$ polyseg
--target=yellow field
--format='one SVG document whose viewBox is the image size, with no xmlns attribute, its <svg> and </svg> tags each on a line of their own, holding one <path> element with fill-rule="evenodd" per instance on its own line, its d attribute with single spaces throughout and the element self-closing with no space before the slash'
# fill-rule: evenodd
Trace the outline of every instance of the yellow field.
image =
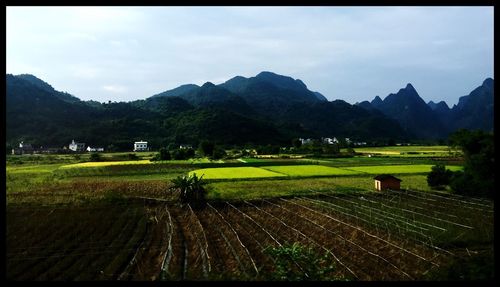
<svg viewBox="0 0 500 287">
<path fill-rule="evenodd" d="M 135 161 L 119 161 L 99 162 L 88 162 L 73 164 L 61 166 L 61 168 L 71 168 L 90 167 L 99 167 L 115 165 L 120 165 L 141 164 L 149 164 L 153 163 L 149 160 L 139 160 Z"/>
</svg>

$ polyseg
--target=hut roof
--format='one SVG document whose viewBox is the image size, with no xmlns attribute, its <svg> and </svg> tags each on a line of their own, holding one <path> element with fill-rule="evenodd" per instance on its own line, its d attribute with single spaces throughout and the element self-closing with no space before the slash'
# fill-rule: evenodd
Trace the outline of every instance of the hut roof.
<svg viewBox="0 0 500 287">
<path fill-rule="evenodd" d="M 401 182 L 402 180 L 393 176 L 389 174 L 382 174 L 380 175 L 376 175 L 378 176 L 374 177 L 375 180 L 379 180 L 394 179 Z"/>
</svg>

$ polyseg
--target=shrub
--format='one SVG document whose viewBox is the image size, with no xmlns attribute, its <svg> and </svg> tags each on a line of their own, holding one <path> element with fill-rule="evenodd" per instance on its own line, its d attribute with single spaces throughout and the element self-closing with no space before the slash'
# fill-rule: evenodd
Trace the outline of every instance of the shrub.
<svg viewBox="0 0 500 287">
<path fill-rule="evenodd" d="M 444 186 L 449 185 L 452 177 L 453 176 L 453 172 L 448 169 L 445 169 L 445 166 L 442 164 L 438 164 L 434 166 L 433 165 L 431 171 L 427 176 L 427 182 L 429 186 L 438 189 L 444 189 Z"/>
<path fill-rule="evenodd" d="M 182 203 L 186 203 L 190 204 L 194 207 L 201 207 L 205 206 L 206 200 L 206 189 L 202 186 L 206 183 L 202 180 L 203 176 L 197 177 L 196 173 L 194 173 L 190 176 L 180 176 L 172 180 L 173 186 L 169 189 L 179 192 L 179 201 Z"/>
<path fill-rule="evenodd" d="M 152 161 L 167 160 L 171 160 L 171 156 L 169 150 L 165 148 L 160 148 L 159 152 L 156 154 L 155 155 L 151 160 Z"/>
<path fill-rule="evenodd" d="M 177 149 L 172 151 L 171 154 L 171 158 L 173 158 L 175 160 L 185 160 L 194 157 L 195 153 L 194 149 L 189 148 L 187 149 Z"/>
</svg>

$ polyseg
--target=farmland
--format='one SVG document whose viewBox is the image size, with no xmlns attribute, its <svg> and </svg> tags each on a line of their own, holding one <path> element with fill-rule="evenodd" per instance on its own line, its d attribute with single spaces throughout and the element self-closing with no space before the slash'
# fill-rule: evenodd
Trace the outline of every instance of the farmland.
<svg viewBox="0 0 500 287">
<path fill-rule="evenodd" d="M 360 147 L 356 148 L 356 152 L 364 154 L 369 154 L 389 156 L 418 157 L 450 157 L 461 153 L 459 150 L 445 146 L 390 146 L 388 147 Z"/>
<path fill-rule="evenodd" d="M 463 201 L 457 198 L 419 192 L 395 193 L 384 194 L 343 195 L 322 193 L 292 198 L 278 198 L 236 202 L 222 201 L 209 203 L 207 209 L 195 211 L 187 205 L 183 209 L 174 203 L 143 200 L 115 201 L 113 205 L 98 205 L 73 207 L 61 206 L 26 207 L 14 205 L 7 208 L 7 277 L 22 280 L 152 280 L 163 278 L 173 280 L 234 279 L 265 279 L 273 269 L 273 258 L 262 251 L 266 248 L 298 242 L 321 253 L 326 252 L 336 265 L 335 276 L 352 280 L 408 280 L 421 279 L 455 256 L 462 241 L 474 241 L 476 245 L 486 244 L 492 240 L 492 203 L 479 201 Z M 13 233 L 27 240 L 14 240 Z M 432 212 L 421 212 L 432 206 Z M 488 249 L 474 252 L 490 253 Z"/>
<path fill-rule="evenodd" d="M 21 164 L 11 164 L 24 159 L 9 159 L 6 170 L 7 186 L 6 224 L 6 277 L 10 280 L 272 280 L 280 260 L 268 250 L 299 244 L 326 258 L 325 264 L 334 266 L 324 275 L 331 280 L 367 281 L 374 280 L 450 280 L 450 270 L 466 268 L 480 274 L 465 274 L 466 278 L 489 277 L 493 269 L 493 201 L 460 196 L 431 190 L 426 184 L 426 174 L 430 169 L 432 159 L 420 159 L 401 156 L 382 159 L 362 157 L 334 159 L 303 159 L 211 162 L 207 160 L 145 163 L 146 158 L 138 159 L 145 164 L 94 165 L 76 161 L 72 157 L 62 158 L 49 163 L 43 158 Z M 171 178 L 195 172 L 207 179 L 208 204 L 201 209 L 179 204 L 175 192 L 169 189 Z M 373 176 L 380 172 L 394 172 L 402 181 L 402 191 L 373 192 Z M 294 260 L 292 271 L 307 277 L 300 262 Z M 452 170 L 462 169 L 458 166 L 447 165 Z"/>
<path fill-rule="evenodd" d="M 432 165 L 384 165 L 364 166 L 342 167 L 332 167 L 320 165 L 291 165 L 281 166 L 265 166 L 260 168 L 252 167 L 224 168 L 210 168 L 194 170 L 190 174 L 195 173 L 200 176 L 202 175 L 207 179 L 233 179 L 238 178 L 242 179 L 249 178 L 282 177 L 284 176 L 293 177 L 309 177 L 332 176 L 344 176 L 369 174 L 371 175 L 383 173 L 402 174 L 410 174 L 427 173 L 431 171 Z M 459 166 L 449 166 L 448 169 L 455 171 L 463 169 Z"/>
</svg>

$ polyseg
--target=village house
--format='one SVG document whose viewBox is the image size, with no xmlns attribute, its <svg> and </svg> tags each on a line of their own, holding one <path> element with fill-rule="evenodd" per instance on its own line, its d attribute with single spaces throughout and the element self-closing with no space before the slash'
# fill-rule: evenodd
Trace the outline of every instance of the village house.
<svg viewBox="0 0 500 287">
<path fill-rule="evenodd" d="M 14 148 L 12 149 L 12 153 L 13 155 L 32 154 L 34 153 L 34 149 L 31 144 L 27 144 L 22 141 L 21 141 L 18 148 Z"/>
<path fill-rule="evenodd" d="M 140 141 L 134 142 L 134 150 L 132 151 L 147 151 L 148 149 L 147 144 L 149 143 L 145 141 L 140 140 L 142 141 Z"/>
<path fill-rule="evenodd" d="M 93 147 L 88 146 L 86 150 L 88 151 L 86 152 L 103 152 L 104 150 L 105 149 L 101 147 L 95 148 L 91 148 Z"/>
<path fill-rule="evenodd" d="M 68 147 L 69 149 L 75 152 L 81 152 L 85 150 L 85 143 L 79 143 L 72 140 Z"/>
<path fill-rule="evenodd" d="M 379 191 L 388 189 L 393 190 L 400 190 L 400 184 L 402 180 L 388 174 L 382 174 L 375 177 L 374 176 L 375 184 L 375 189 Z"/>
<path fill-rule="evenodd" d="M 193 148 L 192 145 L 186 144 L 180 144 L 179 147 L 179 149 L 191 149 Z"/>
</svg>

